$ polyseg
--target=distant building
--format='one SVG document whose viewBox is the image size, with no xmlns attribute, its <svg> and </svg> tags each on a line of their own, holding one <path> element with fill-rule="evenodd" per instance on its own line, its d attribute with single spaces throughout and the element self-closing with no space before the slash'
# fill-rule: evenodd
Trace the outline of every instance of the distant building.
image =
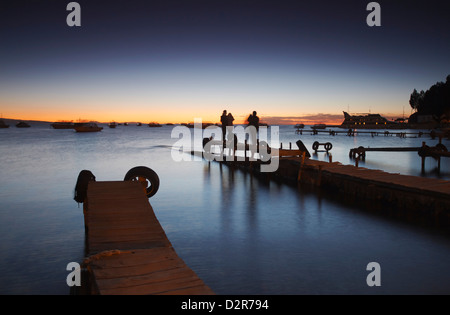
<svg viewBox="0 0 450 315">
<path fill-rule="evenodd" d="M 417 123 L 430 123 L 435 122 L 435 118 L 434 120 L 433 115 L 417 115 Z"/>
</svg>

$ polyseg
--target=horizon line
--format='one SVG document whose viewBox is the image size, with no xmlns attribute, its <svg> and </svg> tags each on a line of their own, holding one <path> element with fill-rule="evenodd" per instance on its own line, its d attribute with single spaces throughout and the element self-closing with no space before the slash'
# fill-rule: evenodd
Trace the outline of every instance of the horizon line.
<svg viewBox="0 0 450 315">
<path fill-rule="evenodd" d="M 157 123 L 163 125 L 171 124 L 174 125 L 190 124 L 194 124 L 194 121 L 176 122 L 171 122 L 167 121 L 163 122 L 153 121 L 146 122 L 130 120 L 124 121 L 115 120 L 107 121 L 91 119 L 71 120 L 45 120 L 29 119 L 7 118 L 0 118 L 4 120 L 14 121 L 21 122 L 19 121 L 38 123 L 49 123 L 49 124 L 57 122 L 93 122 L 101 124 L 107 124 L 114 123 L 121 124 L 125 123 L 130 124 L 134 124 L 141 123 L 142 125 L 146 125 L 150 123 Z M 334 126 L 340 126 L 344 120 L 342 118 L 339 122 L 335 121 L 322 120 L 312 121 L 311 120 L 305 121 L 296 121 L 290 120 L 286 121 L 282 119 L 281 120 L 275 119 L 268 119 L 266 120 L 261 120 L 261 123 L 271 126 L 281 125 L 292 126 L 299 124 L 304 124 L 305 126 L 323 124 L 331 127 Z M 202 121 L 202 123 L 211 124 L 220 124 L 220 122 Z M 247 122 L 244 121 L 233 124 L 236 125 L 247 125 Z M 392 119 L 387 119 L 394 121 L 393 117 Z"/>
<path fill-rule="evenodd" d="M 306 125 L 323 124 L 341 124 L 344 119 L 343 114 L 330 114 L 318 113 L 316 114 L 308 114 L 296 116 L 285 116 L 261 115 L 260 118 L 261 123 L 266 123 L 272 125 L 293 125 L 301 123 Z M 94 121 L 100 123 L 109 123 L 113 122 L 120 123 L 142 123 L 147 120 L 139 119 L 141 120 L 133 119 L 128 120 L 114 119 L 91 119 L 87 118 L 69 119 L 64 119 L 64 118 L 55 120 L 46 118 L 12 118 L 2 117 L 1 119 L 21 121 L 40 122 L 49 122 L 49 123 L 61 121 L 70 121 L 74 122 L 79 121 Z M 161 124 L 166 124 L 170 123 L 175 124 L 192 123 L 196 117 L 181 121 L 180 120 L 174 121 L 165 119 L 160 122 L 156 119 L 146 122 L 149 123 L 157 122 Z M 397 114 L 390 113 L 388 114 L 379 114 L 389 120 L 393 120 L 403 115 Z M 246 124 L 246 119 L 236 119 L 235 125 Z M 220 120 L 214 122 L 207 118 L 203 123 L 220 123 Z M 369 112 L 370 113 L 348 113 L 351 115 L 364 115 L 373 114 Z"/>
</svg>

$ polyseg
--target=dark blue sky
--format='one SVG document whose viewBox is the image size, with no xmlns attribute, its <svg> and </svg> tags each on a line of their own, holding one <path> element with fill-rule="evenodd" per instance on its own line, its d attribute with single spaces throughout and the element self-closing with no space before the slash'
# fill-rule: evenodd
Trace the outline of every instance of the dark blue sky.
<svg viewBox="0 0 450 315">
<path fill-rule="evenodd" d="M 322 113 L 341 116 L 342 110 L 400 115 L 403 110 L 409 115 L 409 95 L 413 89 L 427 89 L 438 81 L 443 81 L 450 72 L 450 5 L 443 1 L 378 1 L 381 7 L 381 27 L 369 27 L 366 23 L 368 1 L 189 1 L 77 1 L 81 6 L 81 27 L 68 27 L 66 6 L 70 1 L 41 1 L 15 1 L 0 4 L 0 109 L 5 117 L 31 116 L 52 119 L 75 119 L 79 117 L 102 120 L 129 120 L 153 116 L 164 122 L 175 116 L 177 121 L 190 120 L 197 116 L 212 121 L 225 107 L 240 117 L 255 109 L 267 119 L 312 116 Z"/>
</svg>

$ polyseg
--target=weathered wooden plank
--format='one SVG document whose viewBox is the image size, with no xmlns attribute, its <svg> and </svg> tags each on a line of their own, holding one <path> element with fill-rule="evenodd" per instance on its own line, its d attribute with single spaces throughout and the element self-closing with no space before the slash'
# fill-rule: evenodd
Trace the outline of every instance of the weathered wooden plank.
<svg viewBox="0 0 450 315">
<path fill-rule="evenodd" d="M 185 278 L 190 278 L 197 281 L 198 277 L 190 270 L 185 268 L 175 268 L 166 270 L 152 272 L 152 273 L 133 276 L 127 275 L 126 277 L 122 277 L 99 279 L 97 280 L 97 284 L 101 287 L 105 289 L 117 289 L 121 288 L 137 286 L 142 285 L 149 285 L 154 284 L 159 285 L 161 282 L 174 280 L 179 279 Z"/>
<path fill-rule="evenodd" d="M 185 264 L 181 261 L 176 259 L 167 259 L 157 262 L 150 262 L 146 264 L 142 265 L 134 266 L 126 266 L 118 268 L 96 269 L 93 270 L 96 280 L 106 279 L 127 278 L 132 276 L 137 277 L 154 273 L 171 270 L 179 268 L 184 268 Z"/>
<path fill-rule="evenodd" d="M 204 284 L 202 280 L 181 260 L 172 248 L 154 248 L 156 249 L 125 251 L 111 251 L 99 254 L 90 259 L 89 267 L 92 271 L 97 285 L 101 294 L 171 294 L 172 290 L 176 294 L 181 294 L 187 290 L 193 294 L 213 294 L 212 290 Z"/>
<path fill-rule="evenodd" d="M 159 234 L 152 235 L 134 234 L 123 234 L 125 235 L 108 236 L 104 236 L 90 237 L 92 238 L 91 242 L 94 244 L 95 243 L 99 244 L 102 243 L 119 243 L 132 242 L 147 241 L 151 242 L 158 241 L 162 241 L 166 239 L 165 235 Z"/>
<path fill-rule="evenodd" d="M 101 252 L 105 250 L 105 248 L 112 248 L 120 250 L 127 250 L 131 247 L 135 248 L 148 249 L 152 248 L 165 246 L 169 246 L 166 240 L 138 240 L 140 241 L 114 242 L 91 243 L 88 248 L 90 251 L 97 253 Z"/>
<path fill-rule="evenodd" d="M 108 226 L 104 226 L 100 228 L 90 231 L 89 236 L 92 237 L 96 237 L 100 238 L 103 236 L 107 236 L 108 238 L 116 236 L 130 236 L 134 235 L 142 237 L 152 237 L 159 236 L 164 234 L 158 231 L 151 229 L 151 225 L 147 225 L 147 229 L 135 229 L 132 225 L 128 228 L 119 227 L 115 228 L 108 229 Z"/>
<path fill-rule="evenodd" d="M 192 294 L 200 294 L 204 295 L 213 293 L 206 289 L 201 280 L 198 278 L 196 279 L 178 279 L 171 281 L 164 282 L 159 285 L 152 284 L 146 285 L 147 284 L 129 287 L 113 289 L 101 289 L 100 292 L 101 294 L 114 295 L 131 295 L 144 294 L 148 295 L 167 294 L 173 295 L 178 294 L 184 294 L 182 290 L 191 289 Z"/>
<path fill-rule="evenodd" d="M 157 248 L 154 248 L 150 250 L 140 250 L 122 251 L 114 250 L 103 252 L 97 255 L 88 258 L 93 265 L 98 268 L 108 268 L 120 267 L 124 265 L 140 265 L 145 264 L 149 262 L 155 262 L 170 258 L 177 257 L 177 255 L 172 247 L 161 247 Z M 133 259 L 130 259 L 130 255 L 126 256 L 125 253 L 130 253 L 133 257 Z M 138 253 L 140 255 L 133 255 Z"/>
<path fill-rule="evenodd" d="M 199 286 L 194 287 L 179 289 L 175 289 L 168 292 L 155 293 L 157 294 L 155 295 L 208 295 L 215 294 L 209 288 L 204 286 L 205 285 L 201 285 Z"/>
</svg>

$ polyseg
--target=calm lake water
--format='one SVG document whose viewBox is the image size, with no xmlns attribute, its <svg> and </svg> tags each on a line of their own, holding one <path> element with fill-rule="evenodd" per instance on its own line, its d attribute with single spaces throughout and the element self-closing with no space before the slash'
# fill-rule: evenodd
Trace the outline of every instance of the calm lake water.
<svg viewBox="0 0 450 315">
<path fill-rule="evenodd" d="M 78 134 L 72 130 L 54 130 L 47 124 L 36 124 L 27 129 L 0 129 L 0 278 L 0 294 L 69 294 L 66 266 L 71 262 L 82 262 L 84 255 L 84 225 L 82 209 L 73 199 L 73 191 L 78 174 L 83 169 L 91 170 L 99 181 L 122 180 L 128 170 L 137 165 L 146 165 L 158 173 L 161 183 L 159 191 L 150 201 L 159 220 L 180 257 L 218 294 L 450 294 L 450 234 L 447 230 L 398 221 L 378 214 L 366 205 L 353 205 L 321 193 L 273 182 L 267 182 L 219 164 L 202 161 L 174 162 L 171 156 L 173 143 L 179 139 L 171 139 L 172 126 L 157 128 L 122 126 L 97 133 Z M 305 134 L 296 136 L 293 126 L 280 126 L 279 137 L 284 144 L 301 139 L 309 150 L 314 141 L 333 143 L 332 160 L 353 165 L 348 156 L 349 148 L 361 146 L 420 146 L 423 140 L 430 146 L 438 142 L 429 138 L 407 138 L 361 135 L 355 137 Z M 370 151 L 361 166 L 405 174 L 420 175 L 420 157 L 414 152 L 381 154 Z M 381 267 L 381 287 L 367 287 L 368 262 L 378 262 Z M 436 162 L 428 158 L 425 176 L 449 179 L 450 168 L 446 159 L 442 161 L 440 176 L 435 173 Z M 324 152 L 319 152 L 315 159 L 329 160 Z M 449 148 L 450 141 L 442 140 Z"/>
</svg>

